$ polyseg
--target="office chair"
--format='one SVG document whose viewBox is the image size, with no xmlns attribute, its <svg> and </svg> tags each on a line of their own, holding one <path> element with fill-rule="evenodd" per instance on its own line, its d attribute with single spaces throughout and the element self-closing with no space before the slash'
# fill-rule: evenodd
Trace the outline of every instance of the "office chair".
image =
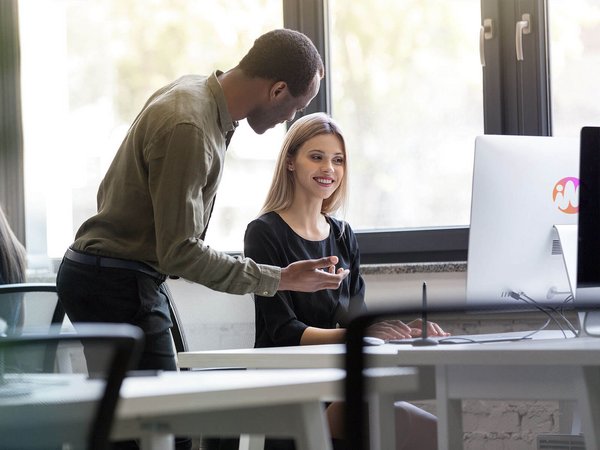
<svg viewBox="0 0 600 450">
<path fill-rule="evenodd" d="M 19 283 L 0 285 L 0 316 L 7 324 L 6 335 L 18 334 L 20 329 L 26 328 L 30 329 L 35 328 L 42 330 L 54 324 L 58 325 L 62 323 L 65 317 L 65 313 L 58 299 L 55 283 Z"/>
<path fill-rule="evenodd" d="M 171 329 L 172 336 L 176 352 L 183 352 L 189 349 L 187 340 L 183 328 L 183 324 L 180 317 L 172 294 L 166 282 L 161 285 L 160 289 L 167 298 L 173 325 Z"/>
<path fill-rule="evenodd" d="M 110 432 L 123 378 L 128 370 L 136 366 L 142 350 L 143 334 L 139 328 L 123 324 L 77 324 L 75 332 L 63 333 L 54 325 L 48 334 L 23 332 L 20 336 L 0 338 L 0 448 L 8 450 L 51 449 L 79 449 L 104 450 L 108 448 Z M 56 362 L 51 371 L 46 367 L 47 353 L 52 353 Z"/>
<path fill-rule="evenodd" d="M 57 298 L 56 283 L 20 283 L 0 285 L 0 317 L 7 323 L 9 332 L 14 332 L 19 328 L 41 327 L 52 324 L 61 324 L 65 317 L 65 312 Z M 173 323 L 172 334 L 176 352 L 188 351 L 188 343 L 183 330 L 183 325 L 171 292 L 167 284 L 163 283 L 161 287 L 162 293 L 167 297 L 169 309 Z"/>
</svg>

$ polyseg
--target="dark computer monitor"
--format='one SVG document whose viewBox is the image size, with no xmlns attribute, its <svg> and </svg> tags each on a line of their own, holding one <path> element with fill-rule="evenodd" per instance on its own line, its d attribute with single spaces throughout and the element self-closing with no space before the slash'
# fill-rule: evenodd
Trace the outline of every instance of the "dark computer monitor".
<svg viewBox="0 0 600 450">
<path fill-rule="evenodd" d="M 600 310 L 596 310 L 600 305 L 600 127 L 585 127 L 581 129 L 580 144 L 580 180 L 577 253 L 577 285 L 575 299 L 575 305 L 578 310 L 582 334 L 600 336 Z"/>
</svg>

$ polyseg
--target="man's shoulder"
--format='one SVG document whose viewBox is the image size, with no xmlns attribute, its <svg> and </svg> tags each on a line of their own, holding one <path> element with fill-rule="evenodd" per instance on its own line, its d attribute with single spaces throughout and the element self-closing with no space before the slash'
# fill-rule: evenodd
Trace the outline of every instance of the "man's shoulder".
<svg viewBox="0 0 600 450">
<path fill-rule="evenodd" d="M 184 75 L 155 92 L 146 105 L 146 111 L 156 114 L 164 114 L 165 118 L 169 119 L 176 122 L 184 121 L 194 121 L 207 114 L 214 114 L 215 102 L 207 83 L 208 77 L 200 75 Z"/>
<path fill-rule="evenodd" d="M 210 128 L 207 128 L 207 124 L 212 124 L 218 131 L 218 108 L 207 84 L 208 77 L 199 75 L 185 75 L 160 89 L 153 94 L 145 105 L 136 122 L 136 126 L 142 126 L 156 138 L 171 132 L 176 127 L 180 125 L 190 125 L 204 132 L 210 132 Z"/>
</svg>

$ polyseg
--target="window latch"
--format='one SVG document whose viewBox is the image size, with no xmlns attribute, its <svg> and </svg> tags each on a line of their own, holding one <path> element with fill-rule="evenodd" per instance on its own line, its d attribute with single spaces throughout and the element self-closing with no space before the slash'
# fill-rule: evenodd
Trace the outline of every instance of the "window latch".
<svg viewBox="0 0 600 450">
<path fill-rule="evenodd" d="M 479 44 L 480 58 L 481 66 L 484 67 L 486 66 L 485 54 L 484 43 L 485 40 L 489 40 L 493 38 L 493 23 L 492 19 L 488 18 L 483 20 L 483 24 L 480 28 Z"/>
<path fill-rule="evenodd" d="M 516 23 L 515 46 L 516 44 L 516 57 L 517 61 L 524 61 L 523 48 L 523 34 L 530 34 L 531 30 L 531 21 L 530 14 L 527 13 L 522 15 L 522 19 Z"/>
</svg>

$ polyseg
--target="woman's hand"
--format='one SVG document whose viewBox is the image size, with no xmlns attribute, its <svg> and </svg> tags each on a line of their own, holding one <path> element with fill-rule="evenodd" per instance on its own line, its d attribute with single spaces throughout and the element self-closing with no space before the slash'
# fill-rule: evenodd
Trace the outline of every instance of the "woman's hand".
<svg viewBox="0 0 600 450">
<path fill-rule="evenodd" d="M 367 328 L 365 335 L 379 338 L 384 340 L 412 338 L 412 329 L 406 324 L 399 320 L 389 320 L 376 323 Z"/>
<path fill-rule="evenodd" d="M 427 336 L 450 336 L 450 333 L 445 332 L 437 323 L 428 321 L 427 324 Z M 420 337 L 422 334 L 422 319 L 416 319 L 406 324 L 412 329 L 411 336 L 414 337 Z"/>
</svg>

